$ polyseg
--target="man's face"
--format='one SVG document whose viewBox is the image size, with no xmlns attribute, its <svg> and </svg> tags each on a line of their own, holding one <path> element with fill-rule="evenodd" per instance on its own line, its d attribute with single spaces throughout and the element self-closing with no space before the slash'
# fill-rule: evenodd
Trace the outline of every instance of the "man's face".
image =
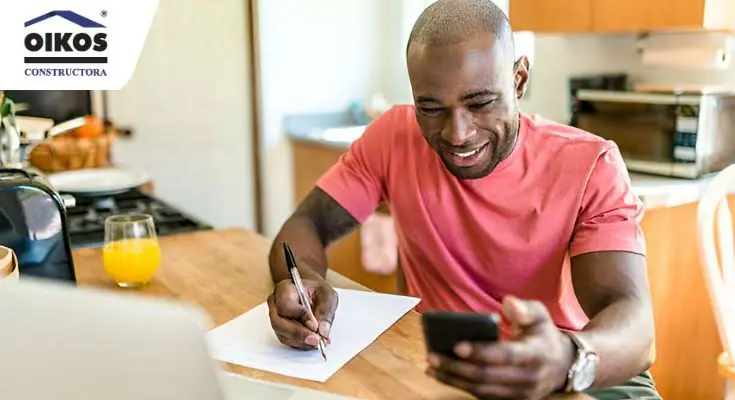
<svg viewBox="0 0 735 400">
<path fill-rule="evenodd" d="M 427 142 L 440 156 L 448 170 L 459 179 L 474 179 L 486 176 L 513 150 L 517 136 L 518 118 L 517 101 L 522 95 L 528 76 L 528 63 L 525 57 L 513 64 L 512 48 L 496 42 L 495 35 L 487 34 L 458 44 L 442 46 L 435 46 L 412 43 L 408 51 L 408 70 L 412 87 L 418 123 Z"/>
</svg>

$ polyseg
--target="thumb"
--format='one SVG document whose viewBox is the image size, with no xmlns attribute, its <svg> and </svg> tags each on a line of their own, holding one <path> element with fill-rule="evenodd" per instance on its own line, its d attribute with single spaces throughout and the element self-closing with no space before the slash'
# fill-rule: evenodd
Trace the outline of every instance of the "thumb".
<svg viewBox="0 0 735 400">
<path fill-rule="evenodd" d="M 550 321 L 551 319 L 545 306 L 541 303 L 537 301 L 527 301 L 521 300 L 513 296 L 506 296 L 503 301 L 503 310 L 506 317 L 512 324 L 514 331 L 524 331 L 530 328 L 546 322 Z"/>
<path fill-rule="evenodd" d="M 325 287 L 319 288 L 315 294 L 314 299 L 314 314 L 318 322 L 318 332 L 323 338 L 328 338 L 330 333 L 332 324 L 334 320 L 338 302 L 338 295 L 331 287 L 327 286 Z"/>
</svg>

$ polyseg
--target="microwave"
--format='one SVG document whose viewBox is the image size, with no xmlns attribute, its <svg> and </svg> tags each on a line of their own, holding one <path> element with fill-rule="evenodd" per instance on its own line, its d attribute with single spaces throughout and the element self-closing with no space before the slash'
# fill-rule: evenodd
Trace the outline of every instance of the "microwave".
<svg viewBox="0 0 735 400">
<path fill-rule="evenodd" d="M 582 89 L 576 92 L 573 100 L 572 125 L 601 137 L 615 142 L 618 146 L 629 171 L 680 178 L 695 179 L 721 170 L 735 162 L 735 93 L 676 93 L 593 90 Z"/>
</svg>

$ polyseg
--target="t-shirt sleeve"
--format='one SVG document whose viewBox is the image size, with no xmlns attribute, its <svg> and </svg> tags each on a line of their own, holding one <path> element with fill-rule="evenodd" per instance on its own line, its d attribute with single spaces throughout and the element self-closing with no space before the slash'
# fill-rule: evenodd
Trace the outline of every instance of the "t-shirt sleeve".
<svg viewBox="0 0 735 400">
<path fill-rule="evenodd" d="M 570 247 L 570 256 L 599 251 L 625 251 L 645 255 L 645 242 L 640 223 L 643 216 L 643 203 L 633 192 L 629 176 L 621 155 L 616 145 L 610 143 L 607 149 L 598 157 L 587 182 Z"/>
<path fill-rule="evenodd" d="M 393 132 L 397 128 L 395 124 L 396 115 L 399 111 L 395 107 L 387 111 L 370 123 L 363 134 L 352 144 L 347 152 L 341 155 L 337 163 L 328 170 L 317 182 L 317 186 L 324 191 L 361 223 L 373 213 L 384 198 L 388 163 L 390 156 Z"/>
</svg>

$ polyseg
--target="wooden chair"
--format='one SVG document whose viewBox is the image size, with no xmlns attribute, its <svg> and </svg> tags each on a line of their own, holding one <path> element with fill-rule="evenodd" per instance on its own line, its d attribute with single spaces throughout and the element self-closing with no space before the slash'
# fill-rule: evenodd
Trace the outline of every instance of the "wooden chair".
<svg viewBox="0 0 735 400">
<path fill-rule="evenodd" d="M 698 210 L 698 242 L 703 272 L 720 337 L 725 351 L 717 361 L 719 365 L 718 369 L 721 375 L 726 378 L 727 385 L 725 399 L 735 400 L 735 239 L 733 233 L 733 219 L 728 204 L 727 194 L 735 187 L 735 165 L 731 165 L 719 173 L 707 188 L 699 203 Z"/>
</svg>

